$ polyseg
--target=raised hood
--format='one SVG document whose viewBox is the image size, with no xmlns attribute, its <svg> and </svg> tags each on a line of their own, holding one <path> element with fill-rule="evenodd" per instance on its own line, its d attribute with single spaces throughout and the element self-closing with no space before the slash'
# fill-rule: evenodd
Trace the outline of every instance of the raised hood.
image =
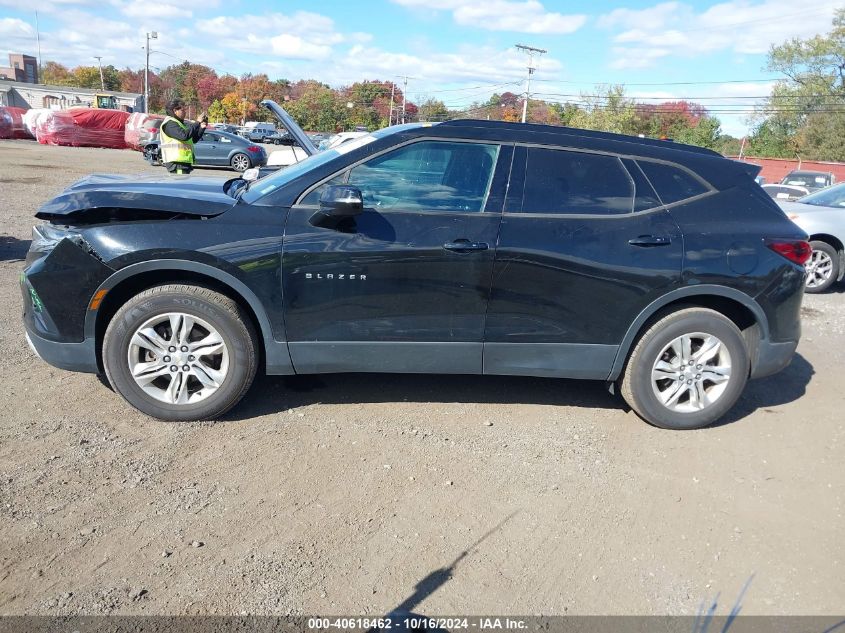
<svg viewBox="0 0 845 633">
<path fill-rule="evenodd" d="M 139 176 L 133 177 L 96 174 L 82 179 L 42 206 L 36 214 L 37 218 L 72 223 L 78 221 L 89 222 L 101 217 L 109 220 L 132 219 L 143 219 L 146 213 L 152 217 L 159 217 L 163 214 L 209 216 L 219 215 L 232 207 L 237 202 L 224 192 L 225 182 L 217 179 L 206 179 L 172 176 L 166 179 Z"/>
<path fill-rule="evenodd" d="M 305 151 L 308 156 L 315 154 L 317 150 L 313 143 L 301 128 L 284 109 L 272 100 L 263 100 L 259 103 L 266 107 L 275 115 L 278 120 L 296 141 L 301 148 Z"/>
</svg>

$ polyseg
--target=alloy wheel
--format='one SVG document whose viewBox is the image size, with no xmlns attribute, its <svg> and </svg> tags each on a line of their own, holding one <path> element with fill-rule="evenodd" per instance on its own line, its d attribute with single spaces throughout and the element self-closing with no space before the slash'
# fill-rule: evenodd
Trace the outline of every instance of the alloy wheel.
<svg viewBox="0 0 845 633">
<path fill-rule="evenodd" d="M 137 385 L 148 395 L 157 400 L 170 404 L 192 404 L 203 401 L 220 388 L 229 373 L 229 351 L 224 340 L 218 331 L 205 320 L 185 313 L 170 312 L 147 319 L 133 334 L 128 349 L 128 363 L 130 372 Z"/>
<path fill-rule="evenodd" d="M 732 368 L 731 357 L 726 345 L 717 337 L 711 334 L 695 332 L 677 337 L 663 348 L 652 368 L 651 377 L 652 389 L 659 402 L 672 411 L 682 413 L 696 412 L 711 406 L 723 395 L 730 381 Z"/>
<path fill-rule="evenodd" d="M 244 155 L 240 154 L 235 156 L 232 160 L 232 164 L 233 168 L 240 172 L 244 171 L 249 168 L 249 159 Z"/>
<path fill-rule="evenodd" d="M 810 258 L 805 265 L 807 274 L 806 279 L 806 287 L 811 288 L 816 288 L 826 283 L 833 273 L 833 261 L 829 254 L 821 250 L 814 249 Z"/>
</svg>

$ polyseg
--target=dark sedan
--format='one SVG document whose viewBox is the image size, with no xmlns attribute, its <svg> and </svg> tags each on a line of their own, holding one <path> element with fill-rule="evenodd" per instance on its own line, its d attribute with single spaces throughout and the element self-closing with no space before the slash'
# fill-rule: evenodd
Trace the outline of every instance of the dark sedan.
<svg viewBox="0 0 845 633">
<path fill-rule="evenodd" d="M 213 166 L 230 167 L 238 172 L 242 172 L 252 167 L 259 167 L 265 165 L 267 161 L 267 153 L 263 148 L 242 137 L 221 131 L 214 130 L 205 132 L 201 140 L 194 145 L 195 164 L 199 166 Z M 160 151 L 157 140 L 145 146 L 144 157 L 152 164 L 160 164 Z"/>
</svg>

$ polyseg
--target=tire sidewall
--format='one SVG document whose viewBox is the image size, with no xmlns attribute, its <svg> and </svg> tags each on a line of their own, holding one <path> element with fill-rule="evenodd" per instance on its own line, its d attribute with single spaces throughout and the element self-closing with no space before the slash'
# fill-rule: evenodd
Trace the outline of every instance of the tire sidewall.
<svg viewBox="0 0 845 633">
<path fill-rule="evenodd" d="M 749 372 L 749 359 L 747 350 L 739 330 L 728 320 L 713 314 L 699 312 L 682 316 L 655 332 L 644 344 L 633 361 L 637 366 L 632 368 L 631 389 L 647 422 L 659 427 L 678 430 L 702 428 L 718 420 L 733 407 L 744 389 Z M 726 345 L 731 358 L 731 377 L 727 387 L 716 403 L 701 411 L 690 413 L 672 412 L 660 402 L 654 392 L 651 382 L 652 370 L 660 352 L 674 339 L 693 332 L 700 332 L 714 335 Z"/>
<path fill-rule="evenodd" d="M 221 415 L 239 400 L 243 391 L 245 381 L 251 381 L 255 371 L 254 364 L 249 362 L 251 340 L 248 332 L 242 323 L 212 303 L 183 291 L 179 292 L 165 292 L 157 295 L 135 298 L 123 306 L 109 324 L 103 343 L 103 361 L 109 382 L 134 407 L 155 418 L 175 421 L 186 420 L 198 420 Z M 226 345 L 229 355 L 229 371 L 222 385 L 211 395 L 198 403 L 181 405 L 172 405 L 156 400 L 145 393 L 132 377 L 128 362 L 128 349 L 132 336 L 143 323 L 151 318 L 169 312 L 180 312 L 203 319 L 216 329 Z"/>
</svg>

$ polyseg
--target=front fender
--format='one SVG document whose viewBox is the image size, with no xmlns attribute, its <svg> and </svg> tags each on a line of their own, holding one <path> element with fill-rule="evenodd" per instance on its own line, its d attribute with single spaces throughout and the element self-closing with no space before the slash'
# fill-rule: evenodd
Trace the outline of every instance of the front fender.
<svg viewBox="0 0 845 633">
<path fill-rule="evenodd" d="M 158 259 L 153 261 L 148 261 L 131 264 L 117 271 L 106 279 L 95 291 L 94 296 L 102 290 L 110 291 L 138 275 L 154 271 L 171 272 L 183 271 L 205 276 L 225 285 L 252 310 L 256 317 L 265 353 L 267 374 L 294 374 L 284 332 L 274 332 L 264 306 L 252 290 L 242 281 L 217 267 L 195 261 L 176 259 Z M 86 339 L 94 340 L 96 334 L 98 311 L 89 309 L 86 314 L 84 329 Z"/>
</svg>

